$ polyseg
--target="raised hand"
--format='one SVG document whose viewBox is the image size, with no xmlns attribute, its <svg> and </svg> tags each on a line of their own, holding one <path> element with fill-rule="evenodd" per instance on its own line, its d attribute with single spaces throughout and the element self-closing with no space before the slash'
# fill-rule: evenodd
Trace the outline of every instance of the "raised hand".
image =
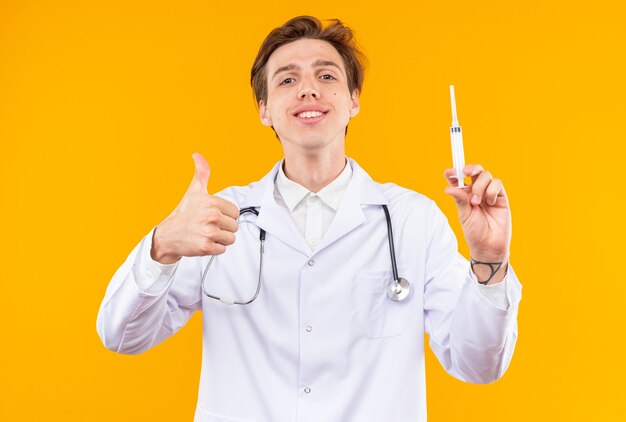
<svg viewBox="0 0 626 422">
<path fill-rule="evenodd" d="M 207 187 L 210 171 L 208 164 L 202 155 L 194 152 L 195 173 L 190 185 L 180 202 L 173 212 L 158 225 L 153 237 L 151 253 L 152 259 L 164 264 L 170 264 L 176 262 L 183 256 L 193 256 L 216 255 L 224 253 L 227 246 L 235 242 L 235 233 L 238 228 L 239 209 L 230 201 L 208 194 Z"/>
<path fill-rule="evenodd" d="M 476 261 L 485 262 L 502 262 L 501 269 L 498 273 L 503 275 L 509 260 L 511 236 L 511 214 L 507 196 L 502 183 L 499 179 L 494 179 L 491 174 L 478 164 L 471 164 L 464 167 L 464 174 L 471 177 L 472 182 L 470 186 L 458 188 L 453 169 L 446 169 L 444 175 L 450 184 L 445 188 L 445 192 L 453 197 L 456 203 L 459 217 L 466 241 L 470 249 L 471 258 Z M 484 265 L 477 265 L 474 270 L 480 280 L 482 275 L 489 276 L 491 271 Z M 502 277 L 496 277 L 493 281 L 497 281 Z"/>
</svg>

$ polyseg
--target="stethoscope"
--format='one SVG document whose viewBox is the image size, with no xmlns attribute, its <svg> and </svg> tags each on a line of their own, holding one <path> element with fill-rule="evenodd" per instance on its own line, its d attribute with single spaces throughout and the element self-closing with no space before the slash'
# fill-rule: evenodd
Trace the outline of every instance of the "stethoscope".
<svg viewBox="0 0 626 422">
<path fill-rule="evenodd" d="M 383 204 L 382 207 L 384 211 L 387 225 L 388 239 L 393 275 L 393 279 L 388 283 L 386 291 L 389 298 L 393 301 L 399 302 L 405 300 L 408 296 L 410 292 L 410 284 L 406 279 L 398 277 L 398 273 L 394 247 L 392 228 L 390 215 L 387 206 Z M 215 258 L 215 255 L 211 257 L 203 272 L 201 283 L 203 293 L 208 297 L 219 301 L 226 304 L 246 305 L 251 303 L 257 298 L 260 291 L 262 281 L 261 276 L 263 264 L 264 246 L 266 232 L 260 228 L 260 257 L 258 278 L 256 291 L 253 297 L 247 301 L 238 301 L 224 297 L 216 296 L 208 293 L 205 288 L 205 278 L 212 263 Z M 246 213 L 253 213 L 258 217 L 259 213 L 254 207 L 240 208 L 240 216 Z"/>
</svg>

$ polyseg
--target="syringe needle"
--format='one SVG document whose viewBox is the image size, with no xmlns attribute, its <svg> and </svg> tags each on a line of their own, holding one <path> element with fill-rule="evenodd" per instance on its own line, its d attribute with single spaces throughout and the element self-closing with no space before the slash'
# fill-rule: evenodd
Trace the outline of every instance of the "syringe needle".
<svg viewBox="0 0 626 422">
<path fill-rule="evenodd" d="M 450 96 L 451 100 L 452 120 L 452 125 L 454 126 L 458 126 L 457 112 L 456 108 L 456 104 L 454 86 L 450 84 Z"/>
</svg>

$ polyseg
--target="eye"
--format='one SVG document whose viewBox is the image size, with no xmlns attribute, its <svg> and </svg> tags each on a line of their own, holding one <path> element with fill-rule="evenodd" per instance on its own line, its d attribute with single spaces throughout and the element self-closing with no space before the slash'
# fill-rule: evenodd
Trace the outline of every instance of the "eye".
<svg viewBox="0 0 626 422">
<path fill-rule="evenodd" d="M 322 79 L 327 80 L 332 80 L 336 79 L 335 77 L 329 74 L 325 74 L 321 76 Z"/>
<path fill-rule="evenodd" d="M 294 78 L 287 78 L 283 80 L 282 80 L 279 85 L 284 85 L 292 83 L 294 80 Z"/>
</svg>

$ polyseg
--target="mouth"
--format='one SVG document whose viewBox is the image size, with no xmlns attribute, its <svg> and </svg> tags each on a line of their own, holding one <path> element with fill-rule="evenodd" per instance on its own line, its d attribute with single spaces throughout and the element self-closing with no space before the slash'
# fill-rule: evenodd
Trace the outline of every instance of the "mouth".
<svg viewBox="0 0 626 422">
<path fill-rule="evenodd" d="M 313 124 L 318 122 L 322 120 L 326 115 L 329 111 L 313 110 L 308 111 L 304 111 L 294 114 L 297 120 L 305 124 Z"/>
</svg>

